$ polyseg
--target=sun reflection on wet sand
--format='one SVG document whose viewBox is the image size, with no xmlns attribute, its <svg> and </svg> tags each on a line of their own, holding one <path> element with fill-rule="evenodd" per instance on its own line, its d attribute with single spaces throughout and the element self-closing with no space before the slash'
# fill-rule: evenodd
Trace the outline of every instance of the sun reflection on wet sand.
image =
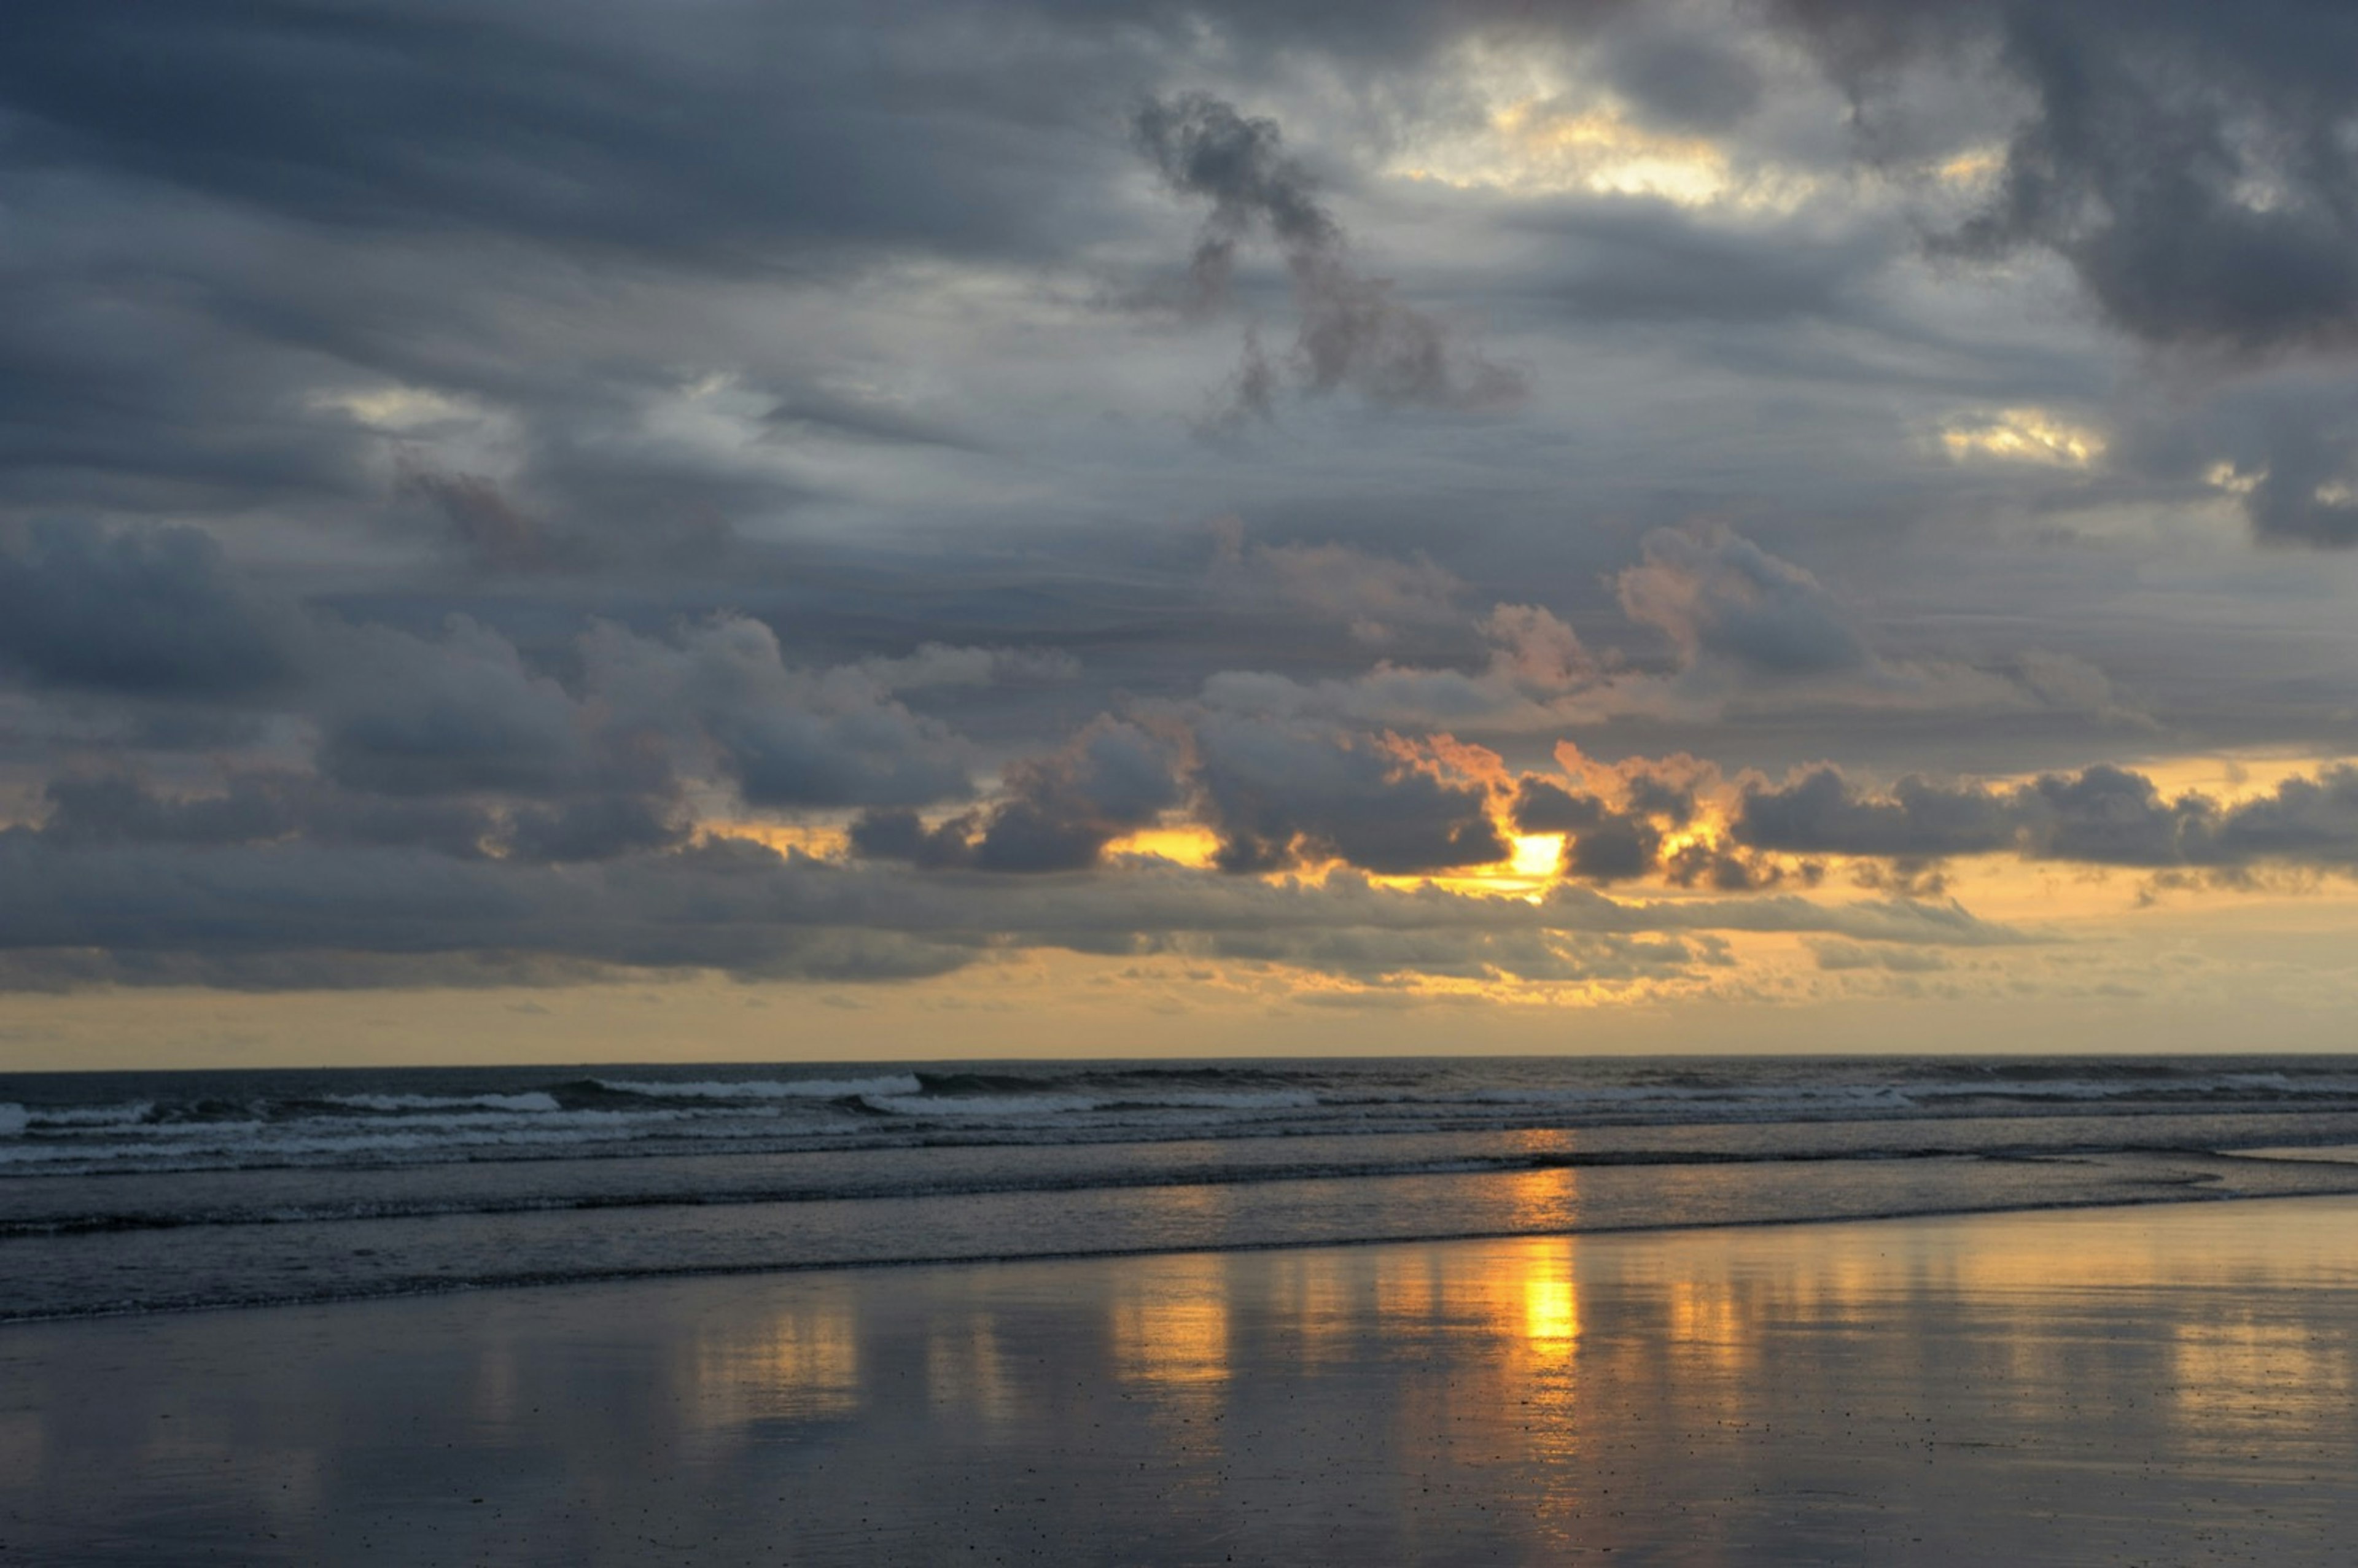
<svg viewBox="0 0 2358 1568">
<path fill-rule="evenodd" d="M 205 1539 L 231 1561 L 369 1560 L 516 1560 L 557 1543 L 575 1562 L 758 1560 L 880 1563 L 979 1560 L 1548 1563 L 1604 1550 L 1686 1564 L 2183 1561 L 2193 1541 L 2228 1560 L 2324 1563 L 2358 1531 L 2357 1201 L 2331 1198 L 1920 1221 L 1136 1258 L 697 1281 L 171 1319 L 16 1326 L 0 1335 L 0 1518 L 26 1562 L 117 1562 L 91 1542 Z M 1538 1214 L 1578 1202 L 1570 1172 L 1538 1171 L 1517 1192 Z"/>
<path fill-rule="evenodd" d="M 1214 1389 L 1228 1378 L 1228 1317 L 1225 1260 L 1216 1254 L 1139 1260 L 1131 1265 L 1110 1305 L 1110 1336 L 1117 1377 L 1164 1392 Z"/>
<path fill-rule="evenodd" d="M 708 1428 L 728 1428 L 768 1421 L 796 1421 L 848 1414 L 858 1407 L 861 1392 L 858 1300 L 845 1282 L 836 1281 L 834 1289 L 802 1292 L 773 1315 L 733 1332 L 709 1331 L 696 1342 L 694 1374 L 700 1423 Z"/>
</svg>

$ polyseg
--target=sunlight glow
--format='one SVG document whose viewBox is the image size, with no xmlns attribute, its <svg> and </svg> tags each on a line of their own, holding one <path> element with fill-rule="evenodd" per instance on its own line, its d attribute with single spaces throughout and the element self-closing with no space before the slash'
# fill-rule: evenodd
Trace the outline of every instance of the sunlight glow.
<svg viewBox="0 0 2358 1568">
<path fill-rule="evenodd" d="M 1960 416 L 1942 427 L 1939 438 L 1952 460 L 1959 462 L 1980 460 L 2061 467 L 2087 468 L 2104 455 L 2107 443 L 2101 434 L 2084 426 L 2074 425 L 2043 408 L 2025 406 L 1982 412 Z"/>
</svg>

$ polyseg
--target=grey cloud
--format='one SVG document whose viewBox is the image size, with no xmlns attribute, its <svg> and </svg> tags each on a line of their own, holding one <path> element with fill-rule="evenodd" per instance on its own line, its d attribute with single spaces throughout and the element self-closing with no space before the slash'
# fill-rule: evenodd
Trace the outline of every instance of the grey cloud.
<svg viewBox="0 0 2358 1568">
<path fill-rule="evenodd" d="M 1790 896 L 1636 903 L 1565 887 L 1540 902 L 1379 888 L 1346 871 L 1315 885 L 1204 876 L 1170 867 L 1137 866 L 1098 877 L 1018 880 L 928 877 L 898 868 L 834 864 L 729 839 L 585 865 L 552 866 L 303 841 L 250 846 L 72 842 L 18 827 L 0 832 L 0 986 L 160 983 L 279 988 L 376 984 L 564 983 L 629 971 L 716 969 L 746 976 L 890 979 L 948 971 L 1009 944 L 1094 953 L 1259 951 L 1271 961 L 1357 977 L 1378 973 L 1548 972 L 1545 951 L 1579 965 L 1606 954 L 1658 973 L 1692 940 L 1702 963 L 1714 930 L 1787 931 L 1942 946 L 2021 943 L 2024 935 L 1949 907 L 1894 900 L 1825 906 Z"/>
<path fill-rule="evenodd" d="M 1994 851 L 2012 845 L 2014 827 L 2003 805 L 1986 791 L 1947 789 L 1918 778 L 1902 779 L 1887 800 L 1860 795 L 1834 768 L 1820 768 L 1782 787 L 1747 787 L 1731 829 L 1738 840 L 1752 847 L 1800 853 L 1844 853 L 1904 859 L 1931 859 Z"/>
<path fill-rule="evenodd" d="M 482 565 L 500 569 L 527 569 L 549 564 L 551 553 L 544 524 L 508 498 L 495 482 L 480 475 L 449 474 L 413 463 L 404 468 L 399 489 L 427 500 L 443 515 L 456 539 Z"/>
<path fill-rule="evenodd" d="M 684 631 L 676 643 L 656 643 L 611 625 L 597 626 L 585 640 L 589 684 L 623 732 L 663 733 L 691 752 L 707 749 L 752 805 L 768 806 L 921 806 L 971 795 L 968 747 L 949 729 L 893 701 L 884 682 L 857 665 L 817 672 L 786 665 L 775 633 L 763 622 L 726 615 Z"/>
<path fill-rule="evenodd" d="M 1573 833 L 1595 827 L 1611 810 L 1605 801 L 1590 794 L 1568 790 L 1546 779 L 1528 775 L 1520 781 L 1512 808 L 1512 819 L 1520 831 L 1531 834 Z"/>
<path fill-rule="evenodd" d="M 2173 488 L 2178 497 L 2232 494 L 2261 542 L 2343 549 L 2358 544 L 2358 383 L 2323 367 L 2296 367 L 2215 389 L 2196 402 L 2180 395 L 2130 406 L 2120 420 L 2112 461 L 2123 474 Z"/>
<path fill-rule="evenodd" d="M 1373 737 L 1213 714 L 1197 727 L 1198 773 L 1204 820 L 1220 835 L 1219 864 L 1230 871 L 1263 871 L 1330 857 L 1379 873 L 1410 874 L 1496 862 L 1510 852 L 1488 816 L 1487 793 L 1477 785 L 1448 784 Z"/>
<path fill-rule="evenodd" d="M 1440 320 L 1398 300 L 1389 280 L 1365 276 L 1351 261 L 1343 232 L 1318 197 L 1310 173 L 1283 152 L 1276 122 L 1243 116 L 1231 105 L 1202 92 L 1148 103 L 1134 120 L 1137 141 L 1173 190 L 1213 203 L 1190 266 L 1196 298 L 1207 305 L 1226 298 L 1242 244 L 1264 232 L 1277 246 L 1290 273 L 1298 320 L 1293 364 L 1308 390 L 1323 394 L 1347 387 L 1379 404 L 1487 410 L 1518 402 L 1529 390 L 1521 374 L 1465 347 Z M 1237 384 L 1240 408 L 1267 413 L 1268 377 L 1253 338 Z"/>
<path fill-rule="evenodd" d="M 1608 882 L 1637 878 L 1652 871 L 1661 845 L 1661 832 L 1650 819 L 1631 814 L 1614 814 L 1567 840 L 1563 856 L 1565 872 L 1587 881 Z"/>
<path fill-rule="evenodd" d="M 1233 601 L 1265 602 L 1347 627 L 1357 641 L 1372 643 L 1388 643 L 1403 628 L 1460 623 L 1466 619 L 1461 601 L 1467 585 L 1422 554 L 1404 560 L 1379 556 L 1339 543 L 1271 545 L 1245 540 L 1241 522 L 1228 517 L 1215 523 L 1216 553 L 1212 576 L 1216 589 Z"/>
<path fill-rule="evenodd" d="M 1724 529 L 1703 535 L 1664 529 L 1646 535 L 1643 563 L 1620 573 L 1616 583 L 1623 608 L 1633 619 L 1662 631 L 1688 665 L 1714 658 L 1772 677 L 1800 677 L 1867 669 L 1874 660 L 1850 611 L 1811 574 Z"/>
<path fill-rule="evenodd" d="M 1630 97 L 1647 117 L 1675 127 L 1725 132 L 1749 115 L 1760 103 L 1764 85 L 1758 68 L 1742 53 L 1718 39 L 1660 27 L 1629 27 L 1609 36 L 1603 51 L 1603 66 L 1616 87 Z"/>
<path fill-rule="evenodd" d="M 1646 771 L 1627 773 L 1623 781 L 1624 802 L 1618 807 L 1586 791 L 1570 790 L 1541 775 L 1525 775 L 1519 783 L 1511 815 L 1519 832 L 1565 834 L 1561 867 L 1565 874 L 1589 882 L 1606 883 L 1642 877 L 1660 870 L 1666 826 L 1681 826 L 1693 816 L 1696 806 L 1692 789 Z M 1692 882 L 1695 876 L 1672 879 Z"/>
<path fill-rule="evenodd" d="M 245 775 L 225 793 L 183 799 L 160 798 L 137 778 L 121 774 L 51 778 L 43 791 L 49 809 L 43 831 L 51 838 L 76 842 L 250 843 L 287 838 L 297 830 L 302 818 L 290 797 L 308 782 L 297 776 Z"/>
<path fill-rule="evenodd" d="M 905 862 L 928 870 L 968 867 L 972 863 L 971 818 L 964 816 L 930 827 L 914 809 L 904 807 L 872 807 L 860 813 L 850 825 L 847 834 L 852 853 L 862 859 Z"/>
<path fill-rule="evenodd" d="M 164 794 L 145 778 L 122 773 L 54 778 L 44 790 L 49 810 L 41 829 L 53 841 L 75 844 L 258 845 L 303 839 L 325 845 L 389 846 L 471 860 L 496 853 L 523 862 L 589 861 L 679 845 L 687 836 L 673 801 L 618 792 L 577 795 L 554 805 L 517 804 L 502 810 L 475 800 L 389 797 L 344 790 L 314 775 L 287 772 L 247 772 L 232 774 L 215 793 Z"/>
<path fill-rule="evenodd" d="M 2358 148 L 2347 135 L 2348 108 L 2358 87 L 2358 20 L 2331 0 L 2278 0 L 2230 9 L 2190 0 L 2107 0 L 2057 7 L 1952 0 L 1894 6 L 1873 0 L 1779 0 L 1777 10 L 1870 105 L 1905 91 L 1903 65 L 1946 71 L 1982 48 L 2029 94 L 2030 113 L 2014 131 L 1996 195 L 1948 241 L 1953 250 L 1993 256 L 2032 244 L 2062 256 L 2114 324 L 2146 342 L 2255 352 L 2350 341 L 2358 333 Z"/>
<path fill-rule="evenodd" d="M 686 841 L 689 833 L 675 803 L 638 795 L 612 793 L 571 799 L 555 806 L 527 806 L 513 811 L 504 825 L 503 847 L 507 854 L 521 860 L 552 863 L 607 860 L 635 852 L 673 848 Z"/>
<path fill-rule="evenodd" d="M 991 810 L 975 849 L 975 865 L 985 871 L 1050 871 L 1083 869 L 1095 863 L 1107 842 L 1148 825 L 1181 798 L 1173 746 L 1133 724 L 1101 719 L 1053 756 L 1028 761 L 1008 771 L 1008 795 Z"/>
<path fill-rule="evenodd" d="M 1023 174 L 1061 149 L 1028 128 L 1049 94 L 1013 113 L 1021 89 L 960 60 L 970 31 L 947 14 L 907 17 L 892 51 L 877 51 L 856 13 L 829 6 L 715 5 L 662 19 L 625 8 L 511 7 L 493 16 L 445 6 L 294 8 L 250 0 L 200 10 L 138 0 L 99 15 L 72 5 L 33 0 L 14 9 L 0 93 L 17 116 L 16 159 L 103 160 L 141 175 L 323 222 L 370 228 L 468 228 L 741 262 L 772 244 L 908 243 L 1029 248 L 1056 202 Z M 1124 41 L 1110 30 L 1072 40 L 1085 59 L 1120 61 Z M 1073 52 L 1027 63 L 999 50 L 991 62 L 1002 70 L 1071 69 Z"/>
<path fill-rule="evenodd" d="M 1793 852 L 1858 855 L 1919 861 L 1971 854 L 2013 852 L 2033 859 L 2153 869 L 2190 868 L 2233 871 L 2269 863 L 2346 871 L 2358 866 L 2358 770 L 2340 764 L 2283 782 L 2267 795 L 2227 803 L 2192 792 L 2167 798 L 2147 776 L 2116 767 L 2097 764 L 2074 774 L 2047 774 L 2021 786 L 1942 785 L 1919 778 L 1903 779 L 1887 797 L 1866 794 L 1827 767 L 1781 786 L 1748 785 L 1731 827 L 1737 841 L 1755 849 Z"/>
<path fill-rule="evenodd" d="M 1670 202 L 1627 199 L 1584 203 L 1549 221 L 1520 225 L 1541 229 L 1562 245 L 1560 296 L 1585 318 L 1603 323 L 1693 321 L 1722 326 L 1813 318 L 1850 322 L 1869 315 L 1865 287 L 1895 253 L 1891 239 L 1877 232 L 1833 231 L 1800 220 L 1736 223 L 1696 217 Z"/>
<path fill-rule="evenodd" d="M 998 872 L 1078 871 L 1097 865 L 1108 843 L 1150 825 L 1181 799 L 1180 758 L 1173 743 L 1129 722 L 1101 717 L 1055 753 L 1014 763 L 1007 770 L 1002 795 L 990 806 L 929 828 L 912 809 L 871 809 L 854 820 L 849 832 L 853 851 L 865 858 L 905 861 L 925 869 L 962 868 Z"/>
<path fill-rule="evenodd" d="M 53 519 L 0 535 L 0 660 L 38 682 L 131 695 L 187 697 L 245 696 L 287 678 L 300 653 L 301 627 L 293 616 L 251 591 L 230 568 L 219 546 L 203 531 L 184 526 L 110 530 L 86 523 Z"/>
<path fill-rule="evenodd" d="M 429 795 L 481 791 L 542 794 L 564 788 L 585 773 L 590 760 L 587 725 L 574 700 L 556 680 L 527 669 L 513 643 L 470 619 L 453 617 L 441 642 L 428 642 L 380 626 L 341 629 L 329 634 L 332 652 L 319 759 L 325 774 L 346 786 L 393 795 Z"/>
</svg>

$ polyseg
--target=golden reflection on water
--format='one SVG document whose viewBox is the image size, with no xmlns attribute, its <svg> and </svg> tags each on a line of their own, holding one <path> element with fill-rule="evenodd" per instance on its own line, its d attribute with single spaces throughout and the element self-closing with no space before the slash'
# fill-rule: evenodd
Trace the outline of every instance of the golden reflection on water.
<svg viewBox="0 0 2358 1568">
<path fill-rule="evenodd" d="M 2126 1216 L 1820 1227 L 1152 1257 L 1060 1265 L 1054 1283 L 974 1289 L 952 1271 L 925 1276 L 929 1304 L 897 1304 L 875 1277 L 801 1281 L 735 1333 L 707 1331 L 693 1360 L 702 1423 L 742 1431 L 765 1420 L 878 1418 L 906 1386 L 960 1442 L 1062 1442 L 1078 1379 L 1097 1378 L 1116 1402 L 1088 1419 L 1143 1421 L 1130 1473 L 1205 1505 L 1249 1474 L 1332 1477 L 1336 1507 L 1394 1485 L 1422 1499 L 1464 1492 L 1511 1509 L 1522 1538 L 1543 1553 L 1585 1549 L 1626 1509 L 1680 1493 L 1682 1465 L 1714 1465 L 1712 1498 L 1751 1494 L 1793 1455 L 1904 1453 L 1952 1467 L 1959 1454 L 2021 1454 L 2060 1433 L 2104 1431 L 2105 1475 L 2164 1463 L 2229 1464 L 2324 1439 L 2358 1400 L 2358 1325 L 2324 1325 L 2295 1298 L 2316 1295 L 2320 1266 L 2352 1271 L 2351 1243 L 2318 1228 L 2301 1244 L 2267 1253 L 2215 1223 L 2190 1243 L 2185 1227 Z M 1517 1213 L 1545 1214 L 1578 1203 L 1578 1173 L 1561 1169 L 1514 1177 Z M 478 1365 L 485 1409 L 510 1407 L 514 1371 L 493 1355 Z M 1702 1533 L 1688 1541 L 1696 1563 L 1744 1562 L 1742 1541 Z M 1076 1314 L 1048 1341 L 1026 1315 L 1044 1307 Z M 2296 1294 L 2255 1299 L 2235 1288 L 2272 1277 Z M 1300 1436 L 1255 1448 L 1299 1419 Z"/>
<path fill-rule="evenodd" d="M 1360 1280 L 1366 1260 L 1335 1249 L 1277 1255 L 1271 1261 L 1269 1291 L 1272 1326 L 1291 1340 L 1290 1351 L 1305 1363 L 1336 1360 L 1350 1354 L 1362 1330 Z"/>
<path fill-rule="evenodd" d="M 744 1524 L 708 1560 L 749 1560 L 783 1541 L 840 1561 L 945 1561 L 990 1515 L 1077 1560 L 1176 1563 L 1242 1558 L 1287 1563 L 1585 1561 L 1606 1547 L 1700 1568 L 1776 1562 L 2065 1561 L 2039 1544 L 2087 1543 L 2071 1561 L 2341 1562 L 2358 1516 L 2358 1201 L 2305 1200 L 2042 1216 L 1103 1260 L 590 1290 L 498 1314 L 471 1302 L 14 1329 L 0 1412 L 0 1508 L 14 1561 L 70 1561 L 89 1520 L 243 1518 L 287 1542 L 286 1561 L 349 1562 L 400 1511 L 379 1482 L 388 1432 L 428 1465 L 399 1484 L 487 1494 L 473 1551 L 421 1543 L 416 1560 L 515 1560 L 553 1515 L 553 1476 L 592 1547 L 565 1560 L 633 1563 L 643 1541 Z M 27 1542 L 21 1521 L 47 1506 L 64 1522 Z"/>
<path fill-rule="evenodd" d="M 850 1414 L 861 1402 L 858 1297 L 850 1281 L 831 1281 L 788 1297 L 780 1309 L 747 1329 L 733 1333 L 714 1329 L 699 1336 L 695 1345 L 694 1379 L 699 1424 L 708 1428 L 732 1427 L 765 1420 L 799 1420 Z"/>
<path fill-rule="evenodd" d="M 1204 1254 L 1138 1260 L 1124 1264 L 1121 1286 L 1110 1303 L 1109 1328 L 1116 1375 L 1125 1381 L 1164 1391 L 1214 1390 L 1228 1379 L 1229 1368 L 1228 1270 L 1223 1256 Z"/>
<path fill-rule="evenodd" d="M 2349 1344 L 2322 1342 L 2314 1326 L 2296 1322 L 2258 1321 L 2248 1317 L 2177 1325 L 2170 1345 L 2170 1394 L 2180 1412 L 2214 1431 L 2271 1432 L 2295 1414 L 2309 1420 L 2327 1412 L 2341 1414 L 2351 1409 L 2353 1391 L 2353 1366 Z"/>
</svg>

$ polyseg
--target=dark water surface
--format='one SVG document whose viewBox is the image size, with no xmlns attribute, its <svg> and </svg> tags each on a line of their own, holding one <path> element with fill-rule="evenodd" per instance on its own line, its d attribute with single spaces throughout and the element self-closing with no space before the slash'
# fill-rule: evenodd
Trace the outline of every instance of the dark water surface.
<svg viewBox="0 0 2358 1568">
<path fill-rule="evenodd" d="M 1498 1059 L 447 1069 L 0 1076 L 0 1319 L 352 1298 L 461 1288 L 719 1271 L 1619 1229 L 2358 1190 L 2358 1165 L 2299 1156 L 2358 1141 L 2358 1058 Z M 2232 1152 L 2266 1145 L 2295 1157 L 2253 1161 Z"/>
</svg>

